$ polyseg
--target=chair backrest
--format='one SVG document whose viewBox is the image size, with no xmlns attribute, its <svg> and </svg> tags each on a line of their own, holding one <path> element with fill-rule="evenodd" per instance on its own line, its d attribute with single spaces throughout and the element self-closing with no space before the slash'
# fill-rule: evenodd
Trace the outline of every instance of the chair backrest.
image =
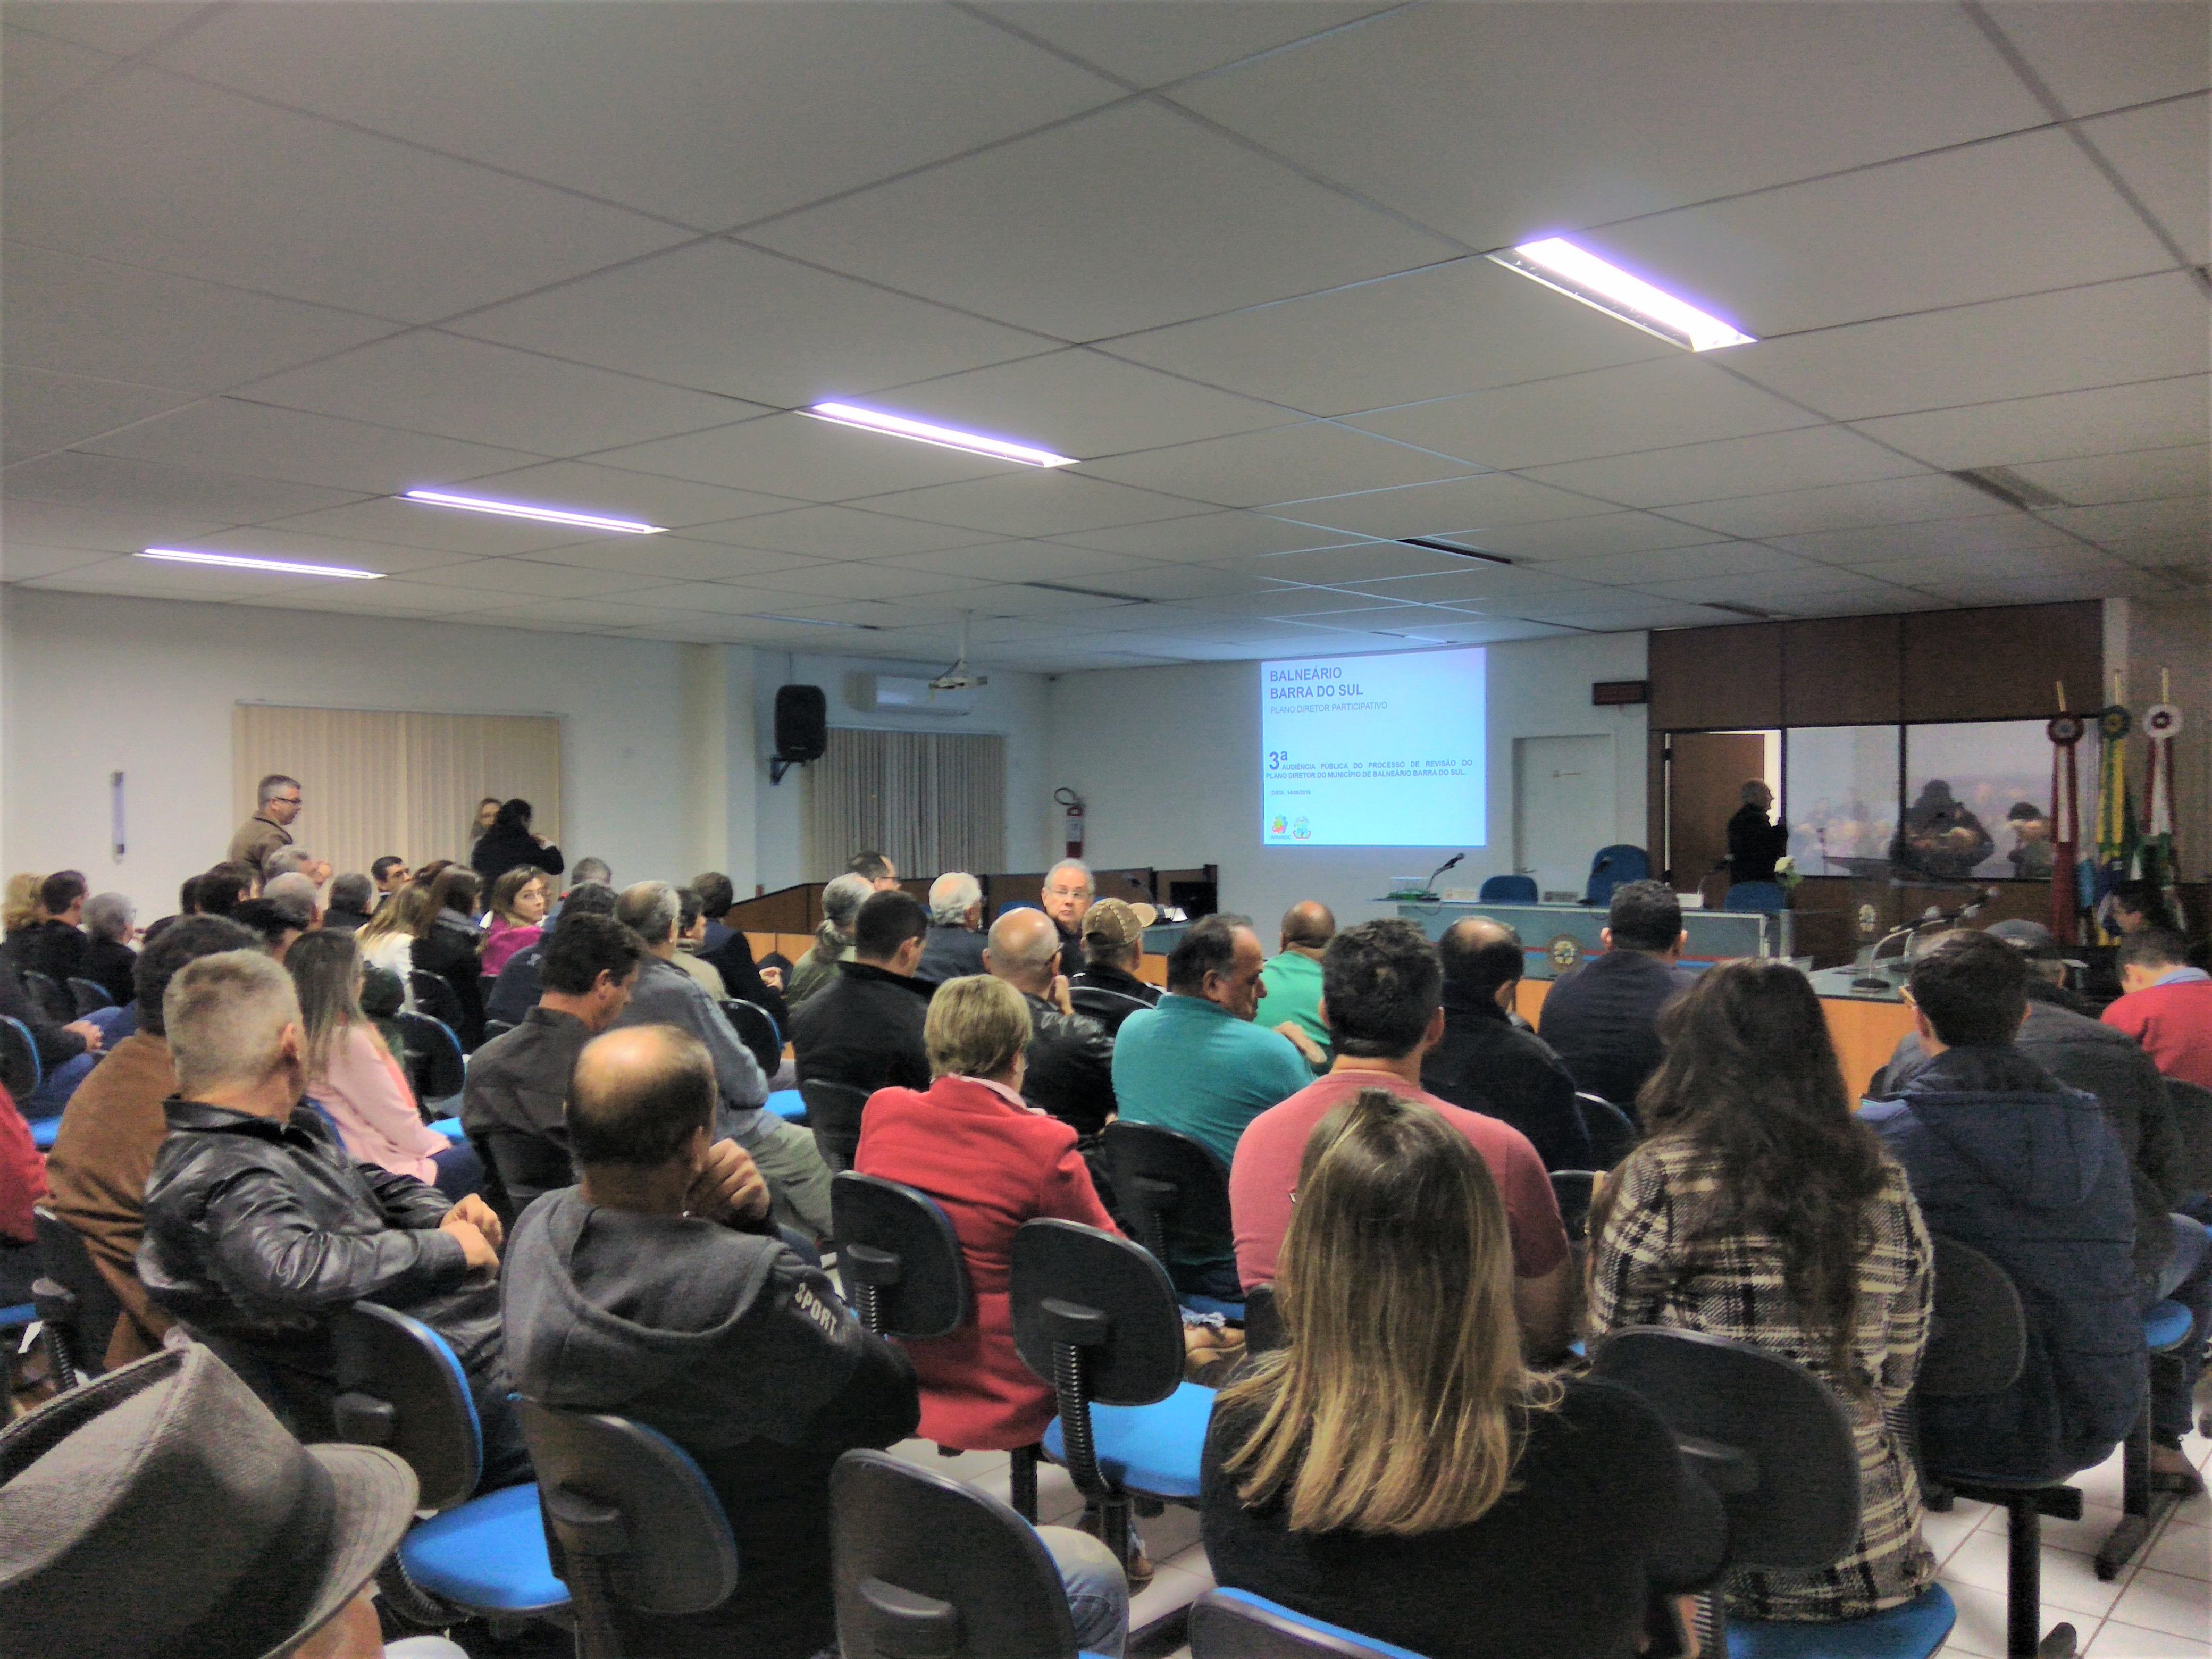
<svg viewBox="0 0 2212 1659">
<path fill-rule="evenodd" d="M 857 1152 L 864 1109 L 870 1094 L 856 1086 L 821 1079 L 801 1081 L 799 1090 L 819 1152 L 833 1172 L 850 1170 Z"/>
<path fill-rule="evenodd" d="M 1194 1139 L 1158 1126 L 1117 1119 L 1105 1126 L 1100 1144 L 1116 1201 L 1139 1240 L 1164 1265 L 1171 1248 L 1179 1242 L 1218 1250 L 1231 1244 L 1234 1236 L 1226 1174 L 1212 1152 Z"/>
<path fill-rule="evenodd" d="M 2025 1362 L 2026 1331 L 2023 1308 L 2016 1288 L 2002 1267 L 1978 1250 L 1940 1236 L 1934 1238 L 1934 1299 L 1929 1334 L 1915 1386 L 1917 1393 L 1930 1399 L 1983 1396 L 2001 1393 L 2017 1378 Z"/>
<path fill-rule="evenodd" d="M 1479 902 L 1486 903 L 1534 903 L 1539 901 L 1540 889 L 1534 878 L 1525 874 L 1508 873 L 1490 876 L 1483 882 L 1478 894 Z"/>
<path fill-rule="evenodd" d="M 76 1368 L 89 1375 L 102 1372 L 109 1340 L 123 1311 L 118 1299 L 96 1265 L 82 1236 L 64 1218 L 43 1206 L 34 1207 L 33 1216 L 40 1266 L 44 1277 L 67 1292 L 70 1299 L 67 1310 L 70 1357 Z"/>
<path fill-rule="evenodd" d="M 462 1021 L 462 1012 L 458 994 L 443 975 L 430 969 L 413 968 L 407 974 L 408 987 L 418 1011 L 442 1021 L 451 1029 L 457 1029 Z"/>
<path fill-rule="evenodd" d="M 1737 913 L 1779 913 L 1788 908 L 1788 893 L 1778 882 L 1753 881 L 1733 884 L 1728 890 L 1722 907 L 1724 911 Z"/>
<path fill-rule="evenodd" d="M 74 1016 L 82 1018 L 100 1009 L 116 1006 L 113 998 L 105 987 L 94 980 L 72 975 L 67 981 L 67 988 L 74 1006 Z"/>
<path fill-rule="evenodd" d="M 485 1039 L 487 1042 L 515 1029 L 514 1023 L 501 1019 L 487 1018 L 484 1024 Z"/>
<path fill-rule="evenodd" d="M 964 1260 L 955 1229 L 943 1209 L 926 1194 L 902 1183 L 848 1170 L 836 1175 L 831 1184 L 832 1229 L 842 1279 L 854 1294 L 863 1323 L 880 1335 L 919 1339 L 947 1335 L 968 1322 L 972 1315 L 972 1299 Z"/>
<path fill-rule="evenodd" d="M 1595 1172 L 1582 1170 L 1553 1170 L 1549 1177 L 1564 1225 L 1571 1241 L 1586 1238 L 1589 1214 L 1594 1194 Z"/>
<path fill-rule="evenodd" d="M 402 1013 L 398 1016 L 404 1042 L 410 1081 L 422 1102 L 449 1098 L 461 1091 L 465 1080 L 465 1063 L 460 1043 L 453 1028 L 430 1013 Z"/>
<path fill-rule="evenodd" d="M 1413 1650 L 1300 1614 L 1274 1601 L 1243 1590 L 1218 1588 L 1206 1592 L 1191 1607 L 1188 1624 L 1191 1659 L 1421 1659 Z"/>
<path fill-rule="evenodd" d="M 480 1158 L 494 1173 L 517 1216 L 531 1203 L 547 1192 L 573 1185 L 576 1179 L 571 1158 L 558 1145 L 537 1135 L 511 1128 L 495 1128 L 471 1134 Z"/>
<path fill-rule="evenodd" d="M 1638 1132 L 1631 1117 L 1619 1106 L 1591 1092 L 1577 1091 L 1576 1097 L 1584 1132 L 1591 1148 L 1594 1162 L 1601 1170 L 1613 1169 L 1634 1149 Z"/>
<path fill-rule="evenodd" d="M 1850 1422 L 1841 1401 L 1810 1372 L 1786 1358 L 1749 1344 L 1691 1331 L 1638 1326 L 1616 1331 L 1595 1348 L 1592 1373 L 1638 1392 L 1665 1419 L 1687 1460 L 1720 1496 L 1729 1522 L 1729 1565 L 1774 1570 L 1808 1569 L 1832 1563 L 1849 1548 L 1859 1528 L 1859 1463 Z"/>
<path fill-rule="evenodd" d="M 1161 1262 L 1131 1240 L 1076 1222 L 1042 1218 L 1025 1224 L 1017 1231 L 1012 1254 L 1011 1299 L 1016 1349 L 1026 1365 L 1049 1383 L 1055 1378 L 1054 1347 L 1062 1345 L 1080 1349 L 1085 1356 L 1085 1400 L 1116 1406 L 1145 1406 L 1169 1397 L 1183 1378 L 1184 1352 L 1181 1316 L 1174 1289 Z"/>
<path fill-rule="evenodd" d="M 1285 1336 L 1272 1282 L 1250 1286 L 1245 1292 L 1245 1336 L 1247 1353 L 1256 1355 L 1284 1346 Z"/>
<path fill-rule="evenodd" d="M 383 1447 L 406 1461 L 418 1478 L 421 1507 L 442 1510 L 465 1500 L 474 1490 L 482 1470 L 482 1435 L 477 1411 L 461 1363 L 444 1338 L 417 1319 L 365 1301 L 342 1310 L 331 1322 L 337 1394 L 332 1407 L 341 1440 Z"/>
<path fill-rule="evenodd" d="M 761 1067 L 764 1077 L 773 1079 L 781 1065 L 783 1039 L 772 1015 L 759 1005 L 738 998 L 724 998 L 720 1006 L 740 1039 Z"/>
<path fill-rule="evenodd" d="M 67 1024 L 78 1017 L 74 1000 L 58 981 L 42 971 L 25 968 L 21 972 L 27 991 L 48 1018 L 58 1024 Z"/>
<path fill-rule="evenodd" d="M 1631 844 L 1615 844 L 1601 848 L 1593 858 L 1583 902 L 1589 905 L 1609 904 L 1613 889 L 1623 883 L 1647 878 L 1650 872 L 1649 856 L 1644 848 Z"/>
<path fill-rule="evenodd" d="M 844 1659 L 1075 1659 L 1075 1632 L 1062 1582 L 1050 1553 L 1033 1528 L 1003 1502 L 879 1451 L 857 1450 L 841 1455 L 830 1477 L 833 1573 L 839 1649 Z"/>
<path fill-rule="evenodd" d="M 2166 1090 L 2184 1150 L 2185 1185 L 2191 1190 L 2212 1195 L 2212 1090 L 2177 1079 L 2166 1079 Z"/>
<path fill-rule="evenodd" d="M 580 1604 L 602 1589 L 612 1601 L 653 1615 L 678 1615 L 703 1612 L 725 1602 L 738 1585 L 740 1563 L 726 1513 L 696 1461 L 674 1442 L 650 1427 L 617 1417 L 568 1411 L 518 1398 L 516 1413 L 536 1471 L 553 1565 Z M 599 1573 L 580 1571 L 588 1562 L 598 1564 Z"/>
<path fill-rule="evenodd" d="M 32 1033 L 22 1022 L 12 1017 L 0 1016 L 0 1086 L 4 1086 L 20 1109 L 36 1092 L 43 1079 L 43 1068 Z"/>
</svg>

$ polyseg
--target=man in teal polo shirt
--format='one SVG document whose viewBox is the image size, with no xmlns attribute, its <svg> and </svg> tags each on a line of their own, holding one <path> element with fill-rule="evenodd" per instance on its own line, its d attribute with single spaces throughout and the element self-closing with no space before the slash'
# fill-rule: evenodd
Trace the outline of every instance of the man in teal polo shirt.
<svg viewBox="0 0 2212 1659">
<path fill-rule="evenodd" d="M 1285 912 L 1279 927 L 1280 952 L 1263 966 L 1255 1023 L 1289 1039 L 1314 1069 L 1325 1071 L 1330 1060 L 1331 1036 L 1319 1012 L 1322 992 L 1322 957 L 1337 930 L 1332 911 L 1317 901 L 1302 901 Z"/>
<path fill-rule="evenodd" d="M 1212 1151 L 1226 1175 L 1244 1128 L 1252 1120 L 1313 1081 L 1310 1067 L 1286 1038 L 1254 1022 L 1265 954 L 1248 918 L 1218 915 L 1194 923 L 1168 957 L 1167 994 L 1157 1006 L 1129 1015 L 1115 1040 L 1111 1071 L 1119 1116 L 1130 1122 L 1160 1126 L 1188 1136 Z M 1182 1291 L 1240 1300 L 1231 1241 L 1224 1239 L 1218 1251 L 1200 1255 L 1178 1249 L 1171 1270 Z"/>
</svg>

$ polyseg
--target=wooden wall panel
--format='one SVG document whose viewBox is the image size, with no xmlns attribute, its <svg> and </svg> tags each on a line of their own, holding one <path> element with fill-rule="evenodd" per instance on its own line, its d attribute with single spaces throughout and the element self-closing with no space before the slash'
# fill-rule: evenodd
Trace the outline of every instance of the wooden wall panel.
<svg viewBox="0 0 2212 1659">
<path fill-rule="evenodd" d="M 1902 617 L 1902 719 L 1907 722 L 2042 718 L 2057 711 L 2054 682 L 2063 681 L 2069 706 L 2078 711 L 2102 707 L 2103 624 L 2100 602 L 1913 613 Z"/>
<path fill-rule="evenodd" d="M 1707 729 L 1761 729 L 1782 725 L 1783 629 L 1780 624 L 1747 625 L 1658 631 L 1650 635 L 1648 674 L 1650 682 L 1650 726 L 1654 731 Z"/>
<path fill-rule="evenodd" d="M 1782 626 L 1782 723 L 1787 726 L 1889 724 L 1900 720 L 1902 704 L 1902 617 L 1887 615 L 1790 622 Z"/>
</svg>

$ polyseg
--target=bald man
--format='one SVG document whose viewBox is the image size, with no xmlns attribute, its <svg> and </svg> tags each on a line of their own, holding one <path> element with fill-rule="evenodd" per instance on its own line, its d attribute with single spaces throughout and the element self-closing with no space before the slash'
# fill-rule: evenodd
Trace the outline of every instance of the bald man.
<svg viewBox="0 0 2212 1659">
<path fill-rule="evenodd" d="M 668 1436 L 696 1459 L 724 1504 L 744 1568 L 736 1594 L 710 1613 L 672 1619 L 618 1613 L 628 1651 L 779 1659 L 828 1648 L 835 1641 L 828 1508 L 829 1470 L 843 1450 L 889 1446 L 912 1433 L 919 1420 L 918 1389 L 910 1362 L 850 1316 L 828 1276 L 795 1255 L 769 1223 L 769 1192 L 749 1156 L 732 1141 L 711 1139 L 717 1092 L 714 1062 L 699 1040 L 675 1026 L 647 1025 L 612 1030 L 584 1047 L 571 1081 L 566 1121 L 580 1184 L 546 1194 L 520 1218 L 503 1271 L 505 1328 L 515 1382 L 525 1396 L 559 1407 L 631 1417 Z"/>
<path fill-rule="evenodd" d="M 1443 1039 L 1423 1058 L 1420 1076 L 1423 1088 L 1455 1105 L 1504 1121 L 1528 1137 L 1547 1170 L 1590 1169 L 1594 1152 L 1583 1124 L 1573 1079 L 1549 1046 L 1509 1018 L 1526 964 L 1522 944 L 1515 929 L 1487 918 L 1472 916 L 1454 924 L 1441 939 L 1445 1025 Z"/>
<path fill-rule="evenodd" d="M 1309 900 L 1294 904 L 1284 914 L 1279 928 L 1279 952 L 1263 968 L 1259 1008 L 1254 1021 L 1287 1037 L 1316 1071 L 1325 1070 L 1329 1063 L 1329 1032 L 1319 1012 L 1322 984 L 1322 957 L 1338 929 L 1332 911 L 1322 903 Z"/>
<path fill-rule="evenodd" d="M 1067 977 L 1061 971 L 1061 937 L 1054 919 L 1041 910 L 1024 908 L 1008 911 L 992 927 L 982 957 L 986 970 L 1021 992 L 1031 1014 L 1032 1032 L 1021 1090 L 1025 1101 L 1074 1127 L 1087 1159 L 1095 1150 L 1096 1139 L 1116 1110 L 1111 1071 L 1114 1039 L 1102 1024 L 1073 1011 Z"/>
</svg>

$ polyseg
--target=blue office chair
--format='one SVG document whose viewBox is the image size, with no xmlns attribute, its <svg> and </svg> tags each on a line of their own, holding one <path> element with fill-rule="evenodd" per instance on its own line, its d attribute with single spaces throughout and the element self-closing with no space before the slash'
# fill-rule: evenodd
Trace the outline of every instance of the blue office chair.
<svg viewBox="0 0 2212 1659">
<path fill-rule="evenodd" d="M 1733 884 L 1727 891 L 1722 908 L 1725 912 L 1779 914 L 1789 908 L 1787 890 L 1777 882 L 1752 881 Z"/>
<path fill-rule="evenodd" d="M 840 1456 L 830 1478 L 833 1570 L 839 1651 L 851 1659 L 1079 1659 L 1074 1627 L 1062 1581 L 1048 1550 L 1030 1523 L 988 1495 L 878 1451 L 855 1450 Z"/>
<path fill-rule="evenodd" d="M 1188 1619 L 1191 1659 L 1422 1659 L 1413 1650 L 1301 1614 L 1277 1602 L 1244 1590 L 1217 1587 L 1194 1602 Z"/>
<path fill-rule="evenodd" d="M 850 1170 L 856 1157 L 869 1091 L 828 1079 L 803 1079 L 799 1089 L 806 1117 L 823 1160 L 833 1173 Z"/>
<path fill-rule="evenodd" d="M 43 1080 L 43 1067 L 33 1035 L 23 1022 L 12 1017 L 0 1016 L 0 1086 L 4 1086 L 20 1109 L 36 1092 Z"/>
<path fill-rule="evenodd" d="M 1630 844 L 1615 844 L 1601 848 L 1594 857 L 1583 903 L 1591 906 L 1609 906 L 1614 887 L 1627 882 L 1648 878 L 1650 874 L 1650 859 L 1644 848 Z"/>
<path fill-rule="evenodd" d="M 1489 904 L 1532 904 L 1539 902 L 1540 893 L 1537 883 L 1529 876 L 1515 873 L 1492 875 L 1485 880 L 1479 891 L 1479 902 Z"/>
<path fill-rule="evenodd" d="M 726 998 L 720 1001 L 720 1008 L 739 1038 L 761 1067 L 764 1079 L 774 1079 L 781 1061 L 783 1038 L 771 1014 L 758 1005 L 743 999 Z"/>
<path fill-rule="evenodd" d="M 520 1398 L 515 1407 L 538 1479 L 539 1492 L 555 1569 L 571 1593 L 579 1659 L 625 1659 L 617 1610 L 668 1617 L 704 1612 L 726 1602 L 738 1584 L 741 1564 L 723 1504 L 691 1456 L 659 1431 L 621 1418 L 556 1409 Z"/>
<path fill-rule="evenodd" d="M 927 1340 L 951 1334 L 974 1321 L 974 1303 L 963 1256 L 953 1224 L 936 1201 L 917 1188 L 883 1178 L 845 1170 L 832 1177 L 832 1237 L 836 1243 L 840 1273 L 864 1327 L 879 1335 L 896 1340 Z M 1028 1522 L 1036 1520 L 1038 1444 L 1011 1449 L 1009 1490 L 1012 1506 Z M 996 1449 L 941 1445 L 943 1451 Z"/>
<path fill-rule="evenodd" d="M 1160 1261 L 1133 1241 L 1079 1223 L 1041 1218 L 1017 1231 L 1012 1256 L 1012 1312 L 1017 1352 L 1029 1368 L 1054 1386 L 1059 1412 L 1042 1438 L 1046 1455 L 1066 1466 L 1085 1500 L 1096 1532 L 1121 1560 L 1127 1561 L 1133 1498 L 1195 1505 L 1200 1495 L 1200 1465 L 1215 1393 L 1184 1379 L 1184 1346 L 1176 1295 Z"/>
<path fill-rule="evenodd" d="M 1602 1170 L 1616 1167 L 1635 1147 L 1638 1132 L 1634 1122 L 1620 1107 L 1589 1091 L 1577 1091 L 1576 1098 L 1584 1132 L 1591 1149 L 1595 1166 Z"/>
<path fill-rule="evenodd" d="M 79 1018 L 74 1000 L 55 978 L 40 970 L 23 969 L 21 974 L 27 990 L 46 1016 L 58 1024 L 66 1024 Z"/>
<path fill-rule="evenodd" d="M 41 1272 L 33 1286 L 34 1303 L 56 1386 L 64 1390 L 105 1370 L 105 1357 L 115 1326 L 122 1316 L 121 1304 L 94 1261 L 82 1237 L 64 1218 L 42 1205 L 33 1211 Z"/>
<path fill-rule="evenodd" d="M 425 1105 L 453 1098 L 462 1091 L 465 1079 L 465 1061 L 460 1042 L 453 1028 L 443 1020 L 430 1014 L 402 1012 L 396 1017 L 402 1030 L 407 1070 L 419 1102 Z"/>
<path fill-rule="evenodd" d="M 1123 1117 L 1106 1125 L 1100 1139 L 1101 1152 L 1116 1200 L 1129 1220 L 1133 1235 L 1164 1267 L 1170 1264 L 1170 1252 L 1177 1244 L 1219 1255 L 1233 1250 L 1234 1231 L 1225 1170 L 1210 1149 L 1192 1138 L 1157 1125 L 1136 1123 Z M 1236 1322 L 1244 1319 L 1243 1303 L 1183 1293 L 1181 1303 L 1198 1313 L 1218 1313 Z"/>
<path fill-rule="evenodd" d="M 114 999 L 106 988 L 94 980 L 72 975 L 67 979 L 66 987 L 74 1005 L 74 1018 L 82 1018 L 100 1010 L 116 1006 Z"/>
</svg>

